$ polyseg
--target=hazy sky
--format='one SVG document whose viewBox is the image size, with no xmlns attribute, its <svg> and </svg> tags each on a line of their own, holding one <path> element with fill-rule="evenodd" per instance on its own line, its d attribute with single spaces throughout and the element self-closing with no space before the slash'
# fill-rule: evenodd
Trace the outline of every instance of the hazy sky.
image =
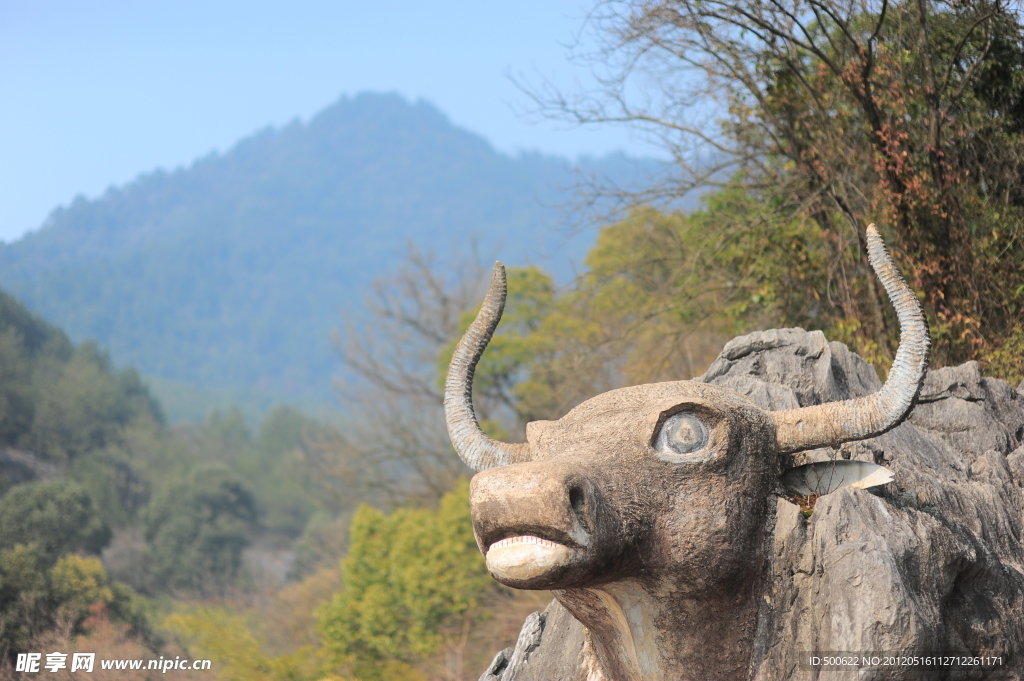
<svg viewBox="0 0 1024 681">
<path fill-rule="evenodd" d="M 581 0 L 492 0 L 432 2 L 399 0 L 389 2 L 217 0 L 88 0 L 0 0 L 0 239 L 11 240 L 40 225 L 52 208 L 82 193 L 90 198 L 156 167 L 174 168 L 214 150 L 225 151 L 238 139 L 261 128 L 307 118 L 343 95 L 368 90 L 391 91 L 432 101 L 457 124 L 484 135 L 503 152 L 531 149 L 571 156 L 621 149 L 641 155 L 654 152 L 618 128 L 571 130 L 553 122 L 532 123 L 515 113 L 530 103 L 508 78 L 509 74 L 539 81 L 540 74 L 569 89 L 587 83 L 590 72 L 567 58 L 592 3 Z"/>
</svg>

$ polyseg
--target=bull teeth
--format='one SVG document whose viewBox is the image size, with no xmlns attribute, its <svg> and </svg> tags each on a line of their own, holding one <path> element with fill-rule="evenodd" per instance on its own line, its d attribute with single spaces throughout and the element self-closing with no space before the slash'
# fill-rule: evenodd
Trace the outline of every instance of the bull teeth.
<svg viewBox="0 0 1024 681">
<path fill-rule="evenodd" d="M 521 544 L 533 544 L 551 548 L 562 546 L 561 544 L 532 535 L 523 535 L 519 536 L 508 537 L 492 544 L 488 550 L 498 549 Z"/>
</svg>

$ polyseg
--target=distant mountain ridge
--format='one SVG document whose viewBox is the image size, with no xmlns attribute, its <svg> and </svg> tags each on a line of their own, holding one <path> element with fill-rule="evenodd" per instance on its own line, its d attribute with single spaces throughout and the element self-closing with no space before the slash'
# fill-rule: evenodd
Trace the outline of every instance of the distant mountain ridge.
<svg viewBox="0 0 1024 681">
<path fill-rule="evenodd" d="M 133 364 L 151 378 L 171 417 L 183 415 L 170 391 L 193 385 L 238 394 L 255 391 L 265 402 L 289 399 L 309 403 L 331 399 L 330 375 L 340 367 L 327 337 L 340 324 L 339 308 L 358 302 L 361 287 L 395 267 L 408 243 L 440 251 L 475 238 L 485 250 L 501 243 L 501 258 L 512 263 L 536 260 L 564 240 L 554 229 L 562 218 L 555 206 L 569 201 L 576 177 L 568 160 L 538 154 L 502 155 L 481 137 L 457 127 L 427 101 L 411 103 L 397 95 L 366 93 L 339 101 L 308 121 L 257 132 L 223 154 L 212 154 L 181 170 L 151 172 L 94 200 L 76 199 L 70 206 L 55 210 L 40 229 L 0 248 L 0 284 L 43 318 L 65 329 L 76 341 L 92 337 L 108 348 L 117 364 Z M 654 164 L 615 155 L 586 162 L 592 172 L 620 179 Z M 551 266 L 564 268 L 567 257 L 580 257 L 591 240 L 587 236 L 568 243 Z"/>
</svg>

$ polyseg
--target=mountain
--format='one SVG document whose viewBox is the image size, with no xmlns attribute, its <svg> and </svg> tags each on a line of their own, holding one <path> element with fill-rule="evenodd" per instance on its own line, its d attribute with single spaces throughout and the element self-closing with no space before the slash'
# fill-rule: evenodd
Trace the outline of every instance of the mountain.
<svg viewBox="0 0 1024 681">
<path fill-rule="evenodd" d="M 0 244 L 0 284 L 42 317 L 66 330 L 74 340 L 96 339 L 121 363 L 135 365 L 145 374 L 172 418 L 199 418 L 211 403 L 226 399 L 250 403 L 259 410 L 283 399 L 311 405 L 331 400 L 330 376 L 340 368 L 328 336 L 340 323 L 339 309 L 358 306 L 362 288 L 395 267 L 410 244 L 440 253 L 475 239 L 484 253 L 494 252 L 513 265 L 557 252 L 545 265 L 565 273 L 569 258 L 579 259 L 590 242 L 587 236 L 568 241 L 555 229 L 565 218 L 556 207 L 571 199 L 576 177 L 568 160 L 539 154 L 501 155 L 483 138 L 456 126 L 427 101 L 410 102 L 397 95 L 367 93 L 342 99 L 309 120 L 257 132 L 222 154 L 212 154 L 174 172 L 157 170 L 91 201 L 80 197 L 53 212 L 41 228 L 10 244 Z M 621 179 L 654 165 L 616 155 L 583 161 L 590 173 Z"/>
</svg>

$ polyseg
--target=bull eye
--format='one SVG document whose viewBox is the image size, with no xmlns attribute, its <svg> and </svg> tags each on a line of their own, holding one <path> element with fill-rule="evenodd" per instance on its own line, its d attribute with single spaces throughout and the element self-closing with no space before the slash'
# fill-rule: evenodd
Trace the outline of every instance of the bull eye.
<svg viewBox="0 0 1024 681">
<path fill-rule="evenodd" d="M 706 427 L 695 415 L 688 413 L 677 413 L 664 421 L 655 441 L 655 447 L 659 454 L 659 458 L 669 461 L 678 461 L 705 448 L 708 442 L 708 432 Z"/>
</svg>

